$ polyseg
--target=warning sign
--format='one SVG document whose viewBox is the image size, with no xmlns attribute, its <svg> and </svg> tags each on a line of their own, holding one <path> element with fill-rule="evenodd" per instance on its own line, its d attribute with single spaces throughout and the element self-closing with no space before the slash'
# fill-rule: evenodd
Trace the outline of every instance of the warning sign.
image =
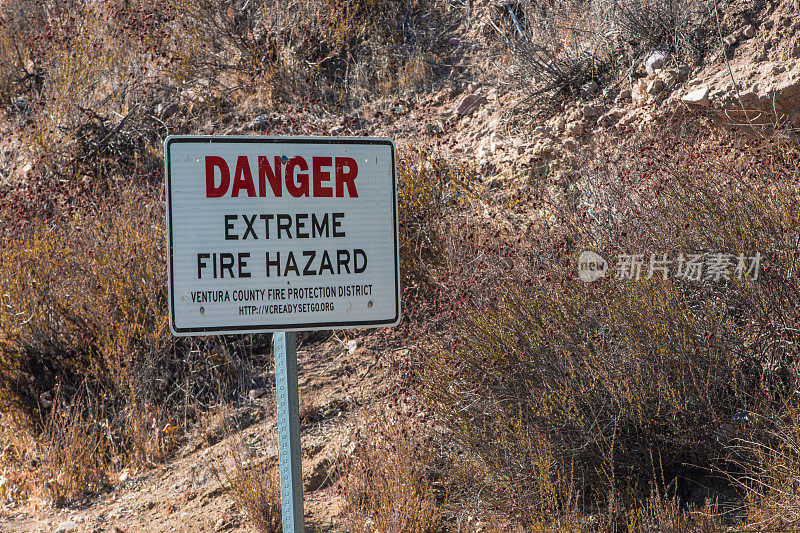
<svg viewBox="0 0 800 533">
<path fill-rule="evenodd" d="M 386 326 L 398 324 L 400 316 L 399 274 L 395 161 L 395 148 L 392 140 L 371 138 L 348 139 L 172 136 L 165 141 L 165 160 L 169 270 L 170 326 L 175 335 L 191 335 Z"/>
</svg>

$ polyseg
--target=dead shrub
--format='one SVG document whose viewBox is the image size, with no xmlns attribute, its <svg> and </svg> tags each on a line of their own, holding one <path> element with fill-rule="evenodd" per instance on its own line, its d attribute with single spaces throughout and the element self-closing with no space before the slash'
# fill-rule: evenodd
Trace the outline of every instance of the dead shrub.
<svg viewBox="0 0 800 533">
<path fill-rule="evenodd" d="M 707 6 L 695 0 L 656 1 L 620 0 L 557 1 L 544 4 L 526 0 L 497 3 L 490 15 L 490 23 L 515 62 L 509 73 L 528 92 L 533 112 L 538 116 L 548 116 L 563 108 L 564 102 L 580 97 L 593 98 L 604 88 L 613 89 L 628 78 L 649 54 L 657 49 L 669 54 L 680 63 L 694 65 L 702 61 L 710 34 L 709 27 L 710 13 Z M 599 84 L 593 89 L 588 89 L 590 81 Z"/>
<path fill-rule="evenodd" d="M 580 97 L 582 87 L 591 80 L 601 85 L 614 81 L 614 69 L 619 68 L 613 43 L 606 39 L 602 25 L 593 15 L 588 2 L 575 4 L 567 1 L 551 2 L 546 5 L 525 0 L 518 2 L 506 2 L 497 4 L 489 19 L 514 61 L 512 76 L 530 95 L 529 100 L 534 100 L 530 107 L 537 116 L 547 116 L 560 109 L 564 101 Z"/>
<path fill-rule="evenodd" d="M 340 81 L 345 101 L 359 103 L 370 101 L 375 96 L 390 97 L 427 86 L 434 73 L 443 66 L 450 54 L 447 43 L 448 33 L 456 28 L 464 15 L 455 6 L 423 0 L 395 0 L 380 2 L 373 0 L 323 0 L 324 20 L 330 20 L 331 24 L 321 24 L 324 43 L 328 45 L 330 63 L 324 66 Z"/>
<path fill-rule="evenodd" d="M 340 111 L 376 98 L 418 89 L 432 78 L 449 51 L 446 34 L 459 10 L 424 0 L 397 0 L 389 3 L 292 0 L 288 5 L 264 0 L 217 3 L 204 0 L 172 0 L 166 3 L 72 0 L 59 0 L 45 4 L 31 0 L 15 0 L 0 7 L 0 97 L 19 129 L 14 132 L 31 152 L 25 176 L 48 182 L 86 180 L 103 183 L 132 177 L 152 179 L 158 175 L 163 138 L 171 132 L 196 131 L 221 123 L 233 123 L 238 104 L 261 109 L 287 104 L 302 110 L 325 105 Z"/>
<path fill-rule="evenodd" d="M 3 107 L 7 106 L 19 112 L 30 111 L 28 99 L 41 90 L 43 81 L 41 68 L 29 56 L 27 52 L 28 39 L 32 39 L 36 34 L 41 34 L 46 20 L 44 7 L 28 0 L 18 0 L 5 3 L 0 11 L 0 72 L 0 101 Z M 23 97 L 26 102 L 14 102 L 19 97 Z"/>
<path fill-rule="evenodd" d="M 385 97 L 421 87 L 443 61 L 446 22 L 444 13 L 452 11 L 449 7 L 418 0 L 395 0 L 390 2 L 323 0 L 295 0 L 287 5 L 267 1 L 216 3 L 205 0 L 174 0 L 169 6 L 181 16 L 175 20 L 180 31 L 171 36 L 167 53 L 171 54 L 178 68 L 173 71 L 178 80 L 191 84 L 202 83 L 206 90 L 226 92 L 235 91 L 259 95 L 265 105 L 295 100 L 306 106 L 323 102 L 345 107 L 356 106 L 379 95 Z"/>
<path fill-rule="evenodd" d="M 472 183 L 478 178 L 475 169 L 467 164 L 455 164 L 448 161 L 439 152 L 426 148 L 409 147 L 406 151 L 401 151 L 398 163 L 398 201 L 400 237 L 400 251 L 404 282 L 404 293 L 411 298 L 430 289 L 432 283 L 438 276 L 437 269 L 441 269 L 445 259 L 442 238 L 443 225 L 458 209 L 471 194 Z"/>
<path fill-rule="evenodd" d="M 243 512 L 258 531 L 265 533 L 278 533 L 282 531 L 281 496 L 279 474 L 276 464 L 267 458 L 257 457 L 247 445 L 239 439 L 232 437 L 228 455 L 216 463 L 214 471 L 220 481 L 227 483 L 238 508 Z"/>
<path fill-rule="evenodd" d="M 764 422 L 781 416 L 797 385 L 795 333 L 789 324 L 798 313 L 795 273 L 798 232 L 797 158 L 768 143 L 754 146 L 690 132 L 681 140 L 658 138 L 614 149 L 638 156 L 611 165 L 601 150 L 595 164 L 579 164 L 574 189 L 551 204 L 542 198 L 550 222 L 536 237 L 534 250 L 516 246 L 513 235 L 505 246 L 485 242 L 473 231 L 467 252 L 448 250 L 448 257 L 481 258 L 456 270 L 458 278 L 450 292 L 458 323 L 442 347 L 428 351 L 421 361 L 420 387 L 447 425 L 464 458 L 457 463 L 472 482 L 458 500 L 501 512 L 531 526 L 599 513 L 611 525 L 633 512 L 647 512 L 644 502 L 660 483 L 662 500 L 677 497 L 682 504 L 703 505 L 702 499 L 731 497 L 730 483 L 709 473 L 720 468 L 737 471 L 739 439 L 752 441 Z M 579 252 L 590 249 L 610 260 L 621 254 L 715 252 L 763 256 L 758 279 L 734 280 L 732 264 L 728 281 L 647 278 L 646 270 L 640 280 L 603 279 L 588 285 L 575 278 Z M 707 486 L 698 495 L 690 488 L 694 482 Z M 485 296 L 473 297 L 477 280 L 479 291 L 494 290 Z M 760 156 L 740 164 L 742 152 Z M 699 528 L 701 516 L 689 519 Z"/>
<path fill-rule="evenodd" d="M 103 422 L 93 417 L 91 401 L 82 389 L 68 401 L 61 393 L 61 389 L 57 385 L 52 400 L 47 401 L 52 404 L 40 437 L 36 465 L 31 468 L 43 482 L 43 488 L 50 498 L 59 506 L 90 495 L 107 486 L 106 469 L 108 465 L 106 449 L 107 443 L 103 437 Z"/>
<path fill-rule="evenodd" d="M 532 525 L 552 514 L 559 516 L 571 492 L 562 488 L 568 481 L 587 506 L 610 505 L 635 498 L 637 488 L 649 484 L 655 467 L 650 451 L 655 449 L 668 479 L 685 474 L 683 464 L 711 464 L 721 453 L 717 430 L 750 404 L 745 396 L 739 397 L 730 390 L 744 389 L 740 369 L 722 346 L 709 345 L 703 340 L 711 324 L 695 322 L 680 292 L 650 284 L 599 292 L 584 289 L 575 282 L 548 289 L 513 290 L 493 308 L 480 310 L 465 321 L 454 353 L 431 361 L 425 386 L 463 445 L 474 454 L 482 472 L 483 499 Z"/>
<path fill-rule="evenodd" d="M 0 304 L 0 410 L 16 414 L 21 430 L 30 431 L 43 449 L 86 448 L 86 439 L 103 439 L 95 460 L 115 468 L 132 461 L 147 464 L 165 459 L 175 448 L 199 412 L 224 399 L 231 399 L 245 387 L 254 366 L 265 362 L 252 351 L 260 349 L 259 337 L 232 340 L 224 338 L 177 340 L 168 330 L 163 203 L 148 187 L 111 191 L 112 196 L 71 214 L 30 219 L 25 229 L 3 238 L 0 248 Z M 73 421 L 81 427 L 61 435 L 45 429 L 59 412 L 49 407 L 56 389 L 67 406 L 83 397 L 86 411 Z M 74 445 L 57 440 L 74 436 Z"/>
<path fill-rule="evenodd" d="M 6 90 L 14 100 L 25 101 L 24 109 L 12 109 L 12 113 L 20 117 L 22 137 L 27 145 L 35 148 L 33 156 L 37 178 L 77 179 L 87 177 L 107 180 L 116 172 L 127 174 L 152 171 L 159 152 L 159 135 L 166 133 L 145 108 L 148 89 L 154 83 L 149 74 L 156 61 L 153 44 L 165 28 L 161 23 L 158 9 L 143 10 L 138 4 L 124 10 L 113 1 L 87 2 L 80 0 L 60 0 L 46 4 L 25 0 L 15 0 L 0 7 L 0 44 L 0 62 L 9 65 L 12 78 Z"/>
<path fill-rule="evenodd" d="M 389 533 L 412 532 L 436 532 L 442 528 L 443 517 L 439 506 L 445 498 L 441 486 L 435 489 L 434 449 L 422 430 L 404 415 L 391 409 L 371 413 L 366 416 L 355 437 L 356 445 L 354 452 L 337 466 L 338 485 L 345 502 L 343 510 L 343 528 L 347 531 L 363 531 L 367 529 Z"/>
<path fill-rule="evenodd" d="M 616 34 L 616 38 L 630 46 L 633 58 L 640 58 L 657 49 L 670 54 L 682 63 L 691 65 L 700 64 L 705 54 L 708 40 L 714 36 L 711 24 L 712 17 L 709 4 L 695 0 L 673 0 L 662 2 L 647 0 L 611 0 L 597 3 L 610 26 L 609 30 Z"/>
</svg>

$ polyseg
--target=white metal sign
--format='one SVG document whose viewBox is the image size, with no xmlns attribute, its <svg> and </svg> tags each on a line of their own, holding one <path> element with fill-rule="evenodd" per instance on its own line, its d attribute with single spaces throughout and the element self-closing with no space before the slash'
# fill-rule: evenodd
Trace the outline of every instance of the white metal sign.
<svg viewBox="0 0 800 533">
<path fill-rule="evenodd" d="M 167 218 L 169 261 L 170 328 L 177 335 L 192 335 L 387 326 L 399 323 L 400 309 L 395 162 L 395 148 L 392 140 L 371 138 L 286 138 L 171 136 L 165 142 Z"/>
</svg>

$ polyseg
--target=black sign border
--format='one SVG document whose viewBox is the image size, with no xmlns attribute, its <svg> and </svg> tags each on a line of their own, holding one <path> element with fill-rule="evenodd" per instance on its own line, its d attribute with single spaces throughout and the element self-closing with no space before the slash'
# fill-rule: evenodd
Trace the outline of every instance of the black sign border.
<svg viewBox="0 0 800 533">
<path fill-rule="evenodd" d="M 177 135 L 167 137 L 164 142 L 165 150 L 165 184 L 169 271 L 168 279 L 169 293 L 169 325 L 174 334 L 184 336 L 218 335 L 244 333 L 269 333 L 283 331 L 301 331 L 305 330 L 367 328 L 391 326 L 399 323 L 401 317 L 397 201 L 396 150 L 394 142 L 387 138 L 341 138 L 230 136 Z M 394 236 L 395 314 L 394 318 L 378 321 L 357 321 L 283 324 L 279 326 L 259 325 L 206 327 L 198 328 L 178 328 L 175 322 L 175 302 L 173 278 L 173 255 L 171 173 L 170 147 L 174 143 L 204 143 L 209 144 L 220 143 L 267 144 L 291 143 L 296 144 L 338 144 L 361 145 L 389 145 L 392 159 L 392 184 Z"/>
</svg>

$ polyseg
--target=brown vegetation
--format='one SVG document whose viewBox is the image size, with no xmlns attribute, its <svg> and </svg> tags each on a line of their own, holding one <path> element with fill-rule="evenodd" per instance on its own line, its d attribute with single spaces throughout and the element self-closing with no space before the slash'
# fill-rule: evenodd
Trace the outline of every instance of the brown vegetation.
<svg viewBox="0 0 800 533">
<path fill-rule="evenodd" d="M 388 409 L 384 411 L 369 413 L 363 423 L 363 431 L 356 435 L 358 443 L 354 451 L 339 467 L 339 488 L 343 493 L 345 504 L 345 517 L 344 529 L 348 531 L 362 531 L 365 526 L 387 533 L 413 532 L 417 533 L 439 531 L 442 526 L 443 517 L 440 505 L 444 499 L 441 485 L 435 486 L 432 439 L 425 434 L 406 413 L 393 409 Z"/>
<path fill-rule="evenodd" d="M 262 533 L 279 533 L 282 529 L 281 496 L 279 474 L 276 465 L 269 461 L 255 456 L 251 453 L 246 444 L 239 439 L 234 439 L 234 443 L 230 446 L 228 456 L 217 465 L 217 475 L 229 488 L 238 506 L 245 514 L 250 522 Z"/>
<path fill-rule="evenodd" d="M 527 266 L 521 274 L 500 274 L 489 288 L 498 298 L 475 308 L 461 301 L 452 347 L 437 347 L 425 353 L 421 385 L 429 400 L 448 425 L 448 433 L 468 455 L 455 457 L 470 481 L 464 499 L 480 498 L 490 508 L 499 509 L 534 528 L 564 520 L 582 520 L 599 512 L 602 524 L 618 524 L 652 493 L 694 504 L 733 499 L 734 488 L 727 489 L 726 474 L 736 479 L 743 473 L 741 458 L 753 451 L 742 443 L 762 442 L 766 431 L 793 432 L 791 391 L 795 388 L 792 317 L 796 316 L 797 201 L 795 157 L 767 144 L 755 149 L 735 144 L 736 153 L 759 153 L 764 172 L 726 159 L 727 143 L 687 131 L 690 140 L 639 144 L 624 151 L 641 155 L 618 166 L 591 167 L 584 183 L 593 198 L 582 205 L 558 204 L 548 238 L 539 243 L 535 260 L 509 247 L 487 267 L 506 272 L 504 254 Z M 719 282 L 645 279 L 639 281 L 607 279 L 587 285 L 574 277 L 577 254 L 591 248 L 610 259 L 621 253 L 699 252 L 729 251 L 735 255 L 763 252 L 762 270 L 757 280 Z M 703 155 L 685 164 L 682 154 L 688 152 Z"/>
<path fill-rule="evenodd" d="M 604 134 L 563 159 L 558 169 L 533 165 L 516 188 L 492 192 L 473 161 L 455 161 L 433 142 L 400 148 L 398 190 L 405 321 L 400 332 L 409 348 L 385 356 L 394 381 L 382 404 L 358 413 L 352 453 L 333 462 L 345 529 L 356 531 L 526 530 L 537 531 L 723 531 L 728 526 L 753 530 L 797 528 L 800 451 L 797 410 L 798 230 L 798 149 L 783 140 L 713 134 L 696 121 L 622 138 Z M 8 138 L 22 148 L 4 150 L 0 189 L 0 434 L 8 435 L 0 459 L 19 498 L 39 492 L 63 506 L 102 490 L 110 483 L 108 472 L 167 461 L 186 441 L 203 414 L 222 404 L 242 402 L 256 371 L 269 365 L 268 336 L 174 339 L 167 326 L 161 144 L 169 132 L 303 133 L 325 131 L 329 123 L 302 120 L 343 114 L 355 129 L 372 101 L 428 89 L 456 70 L 451 32 L 472 13 L 467 2 L 299 0 L 289 2 L 177 0 L 162 3 L 16 0 L 0 5 L 0 98 Z M 676 57 L 701 64 L 708 42 L 702 26 L 712 14 L 689 2 L 609 2 L 583 11 L 563 2 L 537 6 L 525 1 L 492 4 L 488 48 L 512 63 L 519 89 L 547 100 L 528 100 L 531 114 L 554 114 L 580 95 L 585 82 L 626 83 L 630 64 L 662 44 Z M 619 253 L 726 253 L 762 256 L 758 279 L 660 279 L 579 281 L 574 272 L 581 251 L 591 249 L 612 262 Z M 265 532 L 280 528 L 278 481 L 272 462 L 251 456 L 241 442 L 218 472 L 248 520 Z M 321 394 L 303 396 L 300 415 L 306 425 L 322 424 Z"/>
</svg>

